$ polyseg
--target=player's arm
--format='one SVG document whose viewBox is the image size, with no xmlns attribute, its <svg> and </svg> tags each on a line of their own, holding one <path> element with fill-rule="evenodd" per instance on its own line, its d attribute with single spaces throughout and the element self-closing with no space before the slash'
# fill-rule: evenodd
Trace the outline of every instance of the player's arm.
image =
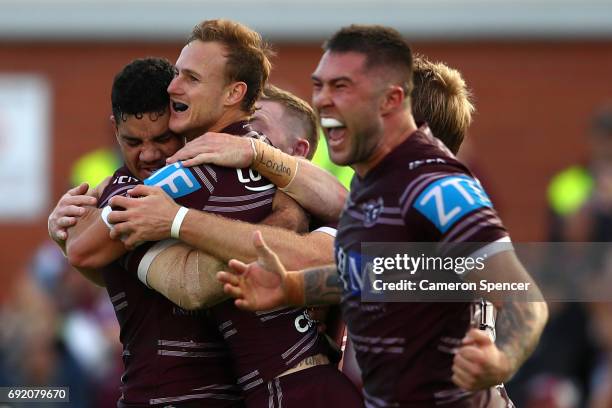
<svg viewBox="0 0 612 408">
<path fill-rule="evenodd" d="M 91 271 L 107 265 L 117 259 L 127 251 L 125 247 L 121 241 L 111 239 L 109 235 L 109 231 L 108 227 L 101 217 L 102 210 L 94 207 L 86 207 L 84 213 L 68 231 L 68 237 L 66 241 L 66 254 L 71 265 L 76 268 Z M 92 194 L 99 198 L 103 191 L 110 181 L 110 177 L 105 180 L 92 191 Z"/>
<path fill-rule="evenodd" d="M 69 190 L 61 197 L 53 211 L 48 218 L 48 229 L 50 237 L 55 241 L 66 256 L 67 253 L 66 244 L 66 240 L 69 236 L 68 229 L 77 224 L 82 217 L 87 217 L 95 207 L 93 207 L 97 202 L 103 190 L 109 182 L 110 176 L 93 189 L 88 189 L 88 185 L 84 183 L 74 188 Z M 81 274 L 93 283 L 99 286 L 105 286 L 104 281 L 99 271 L 82 267 L 78 267 L 73 265 Z M 73 233 L 69 235 L 71 238 L 77 233 Z"/>
<path fill-rule="evenodd" d="M 495 343 L 485 331 L 473 329 L 469 331 L 455 357 L 453 367 L 453 381 L 464 389 L 473 390 L 486 388 L 509 380 L 534 350 L 538 342 L 548 317 L 547 306 L 538 287 L 516 256 L 514 250 L 499 252 L 488 259 L 482 271 L 474 270 L 466 277 L 466 281 L 475 282 L 478 288 L 480 280 L 485 279 L 491 283 L 504 283 L 515 282 L 529 284 L 528 301 L 524 299 L 512 300 L 513 293 L 494 296 L 486 292 L 480 293 L 484 298 L 492 302 L 498 310 L 496 325 L 497 338 Z"/>
<path fill-rule="evenodd" d="M 76 224 L 68 229 L 68 238 L 66 241 L 66 254 L 70 264 L 75 268 L 92 269 L 97 269 L 107 265 L 127 252 L 122 242 L 118 240 L 114 240 L 109 237 L 109 229 L 102 219 L 101 214 L 102 210 L 95 208 L 87 208 L 84 215 L 78 220 Z"/>
<path fill-rule="evenodd" d="M 234 258 L 249 262 L 257 259 L 257 253 L 249 238 L 257 230 L 261 230 L 270 245 L 279 255 L 284 263 L 291 269 L 299 269 L 304 267 L 329 263 L 333 258 L 333 238 L 325 233 L 301 234 L 271 225 L 256 225 L 226 218 L 188 208 L 177 231 L 179 239 L 189 245 L 225 262 Z M 111 234 L 114 237 L 124 236 L 124 244 L 130 248 L 143 241 L 160 241 L 171 237 L 171 231 L 180 207 L 161 188 L 138 185 L 129 193 L 140 198 L 113 197 L 112 203 L 127 209 L 123 211 L 113 211 L 107 219 L 115 226 Z"/>
<path fill-rule="evenodd" d="M 262 224 L 274 226 L 301 233 L 308 231 L 310 221 L 310 217 L 298 203 L 290 197 L 281 191 L 277 190 L 273 199 L 272 206 L 272 211 L 262 222 Z"/>
<path fill-rule="evenodd" d="M 66 249 L 67 229 L 76 224 L 78 218 L 82 216 L 85 212 L 85 207 L 90 206 L 95 206 L 97 202 L 97 198 L 86 194 L 89 188 L 87 183 L 84 183 L 69 190 L 58 200 L 58 202 L 48 218 L 48 232 L 50 237 L 60 248 L 65 255 Z"/>
<path fill-rule="evenodd" d="M 508 235 L 491 202 L 479 182 L 469 175 L 452 173 L 440 177 L 424 171 L 422 178 L 429 178 L 429 183 L 419 185 L 412 194 L 403 194 L 398 205 L 403 211 L 404 223 L 407 227 L 416 220 L 428 222 L 435 240 L 451 243 L 451 247 L 461 243 L 491 242 L 477 251 L 487 255 L 483 270 L 475 269 L 463 276 L 465 280 L 476 284 L 476 288 L 481 289 L 480 280 L 485 279 L 491 283 L 522 283 L 530 288 L 528 295 L 532 302 L 518 299 L 508 292 L 500 298 L 492 296 L 495 292 L 484 291 L 478 294 L 498 307 L 497 344 L 490 338 L 487 331 L 475 329 L 469 331 L 455 354 L 452 370 L 454 383 L 465 389 L 474 390 L 491 387 L 509 379 L 532 352 L 537 343 L 547 319 L 547 307 L 537 286 L 517 258 L 510 246 Z M 445 170 L 445 166 L 439 166 L 438 170 Z M 444 211 L 453 208 L 448 214 Z"/>
<path fill-rule="evenodd" d="M 226 264 L 177 240 L 164 240 L 156 243 L 142 255 L 138 249 L 131 256 L 128 266 L 129 270 L 136 269 L 140 280 L 145 284 L 158 292 L 180 307 L 188 310 L 192 310 L 210 307 L 228 298 L 223 291 L 222 285 L 215 277 L 217 271 L 221 268 L 225 268 Z"/>
<path fill-rule="evenodd" d="M 240 168 L 251 167 L 280 188 L 299 203 L 306 211 L 327 222 L 337 220 L 342 210 L 347 195 L 347 191 L 335 176 L 305 159 L 294 157 L 257 139 L 242 137 L 238 137 L 226 134 L 209 132 L 188 143 L 180 150 L 168 159 L 168 163 L 183 161 L 184 166 L 193 166 L 205 163 L 210 163 L 222 166 Z"/>
<path fill-rule="evenodd" d="M 224 291 L 236 299 L 235 303 L 238 307 L 249 310 L 267 310 L 282 306 L 292 305 L 301 306 L 307 305 L 336 304 L 340 302 L 342 290 L 340 278 L 335 264 L 315 267 L 299 271 L 288 271 L 283 264 L 276 253 L 268 247 L 259 231 L 253 234 L 253 245 L 258 255 L 257 261 L 247 264 L 237 260 L 229 261 L 230 272 L 221 271 L 216 276 L 224 285 Z"/>
</svg>

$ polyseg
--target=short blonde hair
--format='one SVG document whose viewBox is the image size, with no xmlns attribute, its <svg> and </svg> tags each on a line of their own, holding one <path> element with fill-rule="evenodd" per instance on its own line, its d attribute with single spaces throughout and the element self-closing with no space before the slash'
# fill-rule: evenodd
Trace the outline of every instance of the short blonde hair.
<svg viewBox="0 0 612 408">
<path fill-rule="evenodd" d="M 240 81 L 246 83 L 247 91 L 241 103 L 242 110 L 251 114 L 255 111 L 255 103 L 261 95 L 269 77 L 272 66 L 270 60 L 273 54 L 268 44 L 264 42 L 260 34 L 240 23 L 224 19 L 203 21 L 194 27 L 188 39 L 188 43 L 198 40 L 204 42 L 219 42 L 227 48 L 228 53 L 225 76 L 227 82 Z"/>
<path fill-rule="evenodd" d="M 318 143 L 319 135 L 317 118 L 313 109 L 308 103 L 291 93 L 270 84 L 265 87 L 261 100 L 279 103 L 292 115 L 300 121 L 304 131 L 304 137 L 309 143 L 309 151 L 306 158 L 310 159 L 314 156 Z"/>
<path fill-rule="evenodd" d="M 417 121 L 424 121 L 428 123 L 434 135 L 439 139 L 456 155 L 464 139 L 472 120 L 472 115 L 475 109 L 471 99 L 471 94 L 460 72 L 440 62 L 431 62 L 421 55 L 416 55 L 414 62 L 414 89 L 412 93 L 412 107 L 414 116 Z"/>
</svg>

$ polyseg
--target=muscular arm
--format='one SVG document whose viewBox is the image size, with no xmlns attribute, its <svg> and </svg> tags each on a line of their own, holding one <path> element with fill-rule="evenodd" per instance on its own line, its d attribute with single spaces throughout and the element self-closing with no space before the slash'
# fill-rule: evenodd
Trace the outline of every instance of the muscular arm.
<svg viewBox="0 0 612 408">
<path fill-rule="evenodd" d="M 482 389 L 509 380 L 531 354 L 536 347 L 548 317 L 548 310 L 538 287 L 521 264 L 513 251 L 505 251 L 492 256 L 486 263 L 486 267 L 483 272 L 473 271 L 466 280 L 475 282 L 485 279 L 491 282 L 518 282 L 529 283 L 528 299 L 516 299 L 517 294 L 507 293 L 492 295 L 488 293 L 482 293 L 483 297 L 495 304 L 498 309 L 496 328 L 497 336 L 495 344 L 484 331 L 473 329 L 469 331 L 455 357 L 453 367 L 453 381 L 463 388 L 471 390 Z"/>
<path fill-rule="evenodd" d="M 333 237 L 323 233 L 314 233 L 303 235 L 285 229 L 267 225 L 258 225 L 232 220 L 201 212 L 190 210 L 187 214 L 180 232 L 181 240 L 218 258 L 227 262 L 231 259 L 239 259 L 246 262 L 253 262 L 257 257 L 257 253 L 251 242 L 250 238 L 255 230 L 261 231 L 269 246 L 274 249 L 285 266 L 290 269 L 297 269 L 329 263 L 333 260 Z M 207 231 L 206 235 L 201 233 Z"/>
<path fill-rule="evenodd" d="M 189 209 L 181 225 L 179 236 L 182 241 L 225 262 L 235 258 L 249 262 L 257 258 L 257 254 L 251 243 L 250 238 L 255 230 L 260 230 L 290 269 L 297 269 L 329 263 L 333 259 L 332 238 L 325 233 L 302 235 L 295 232 L 268 225 L 257 225 L 229 219 L 200 211 Z M 169 238 L 172 222 L 179 209 L 178 205 L 159 188 L 140 185 L 134 188 L 133 193 L 138 199 L 116 197 L 112 199 L 113 204 L 126 208 L 126 211 L 114 211 L 109 216 L 109 221 L 115 224 L 112 236 L 129 235 L 124 242 L 129 246 L 142 241 L 158 241 Z"/>
<path fill-rule="evenodd" d="M 109 182 L 110 177 L 106 177 L 95 189 L 89 189 L 86 183 L 69 190 L 63 195 L 50 215 L 48 219 L 48 228 L 50 237 L 57 243 L 74 267 L 84 276 L 95 284 L 101 286 L 105 286 L 100 272 L 86 267 L 80 263 L 81 259 L 75 259 L 74 247 L 72 245 L 77 240 L 79 235 L 91 224 L 96 212 L 95 205 L 102 191 Z M 68 256 L 67 247 L 67 238 L 72 246 Z M 70 234 L 67 233 L 70 228 Z"/>
<path fill-rule="evenodd" d="M 173 156 L 168 159 L 168 163 L 184 160 L 184 166 L 193 166 L 205 163 L 210 163 L 228 167 L 234 167 L 241 168 L 250 166 L 281 188 L 311 214 L 327 222 L 338 220 L 348 192 L 333 175 L 325 170 L 304 159 L 296 158 L 258 140 L 253 141 L 259 154 L 256 155 L 251 144 L 251 139 L 218 133 L 209 132 L 190 142 Z M 287 163 L 298 163 L 295 177 L 283 170 L 289 167 L 295 172 L 295 165 L 287 167 Z"/>
<path fill-rule="evenodd" d="M 280 178 L 281 174 L 275 171 L 276 167 L 268 161 L 256 160 L 251 166 L 265 177 L 276 183 L 288 195 L 298 202 L 308 212 L 327 222 L 337 220 L 340 216 L 348 192 L 335 176 L 305 159 L 301 158 L 295 158 L 297 172 L 289 184 L 283 186 Z M 273 160 L 280 162 L 287 161 L 291 156 L 270 146 L 266 148 L 277 150 Z"/>
<path fill-rule="evenodd" d="M 486 264 L 486 270 L 487 280 L 494 282 L 528 282 L 531 288 L 528 296 L 533 301 L 527 301 L 523 299 L 505 301 L 499 297 L 483 294 L 483 296 L 495 304 L 498 310 L 496 326 L 497 336 L 496 344 L 508 359 L 509 364 L 510 376 L 514 374 L 522 364 L 532 353 L 538 342 L 548 317 L 548 311 L 547 306 L 539 289 L 518 259 L 514 251 L 505 251 L 491 257 Z M 512 298 L 511 294 L 505 298 Z"/>
<path fill-rule="evenodd" d="M 226 264 L 181 242 L 177 242 L 176 244 L 167 248 L 157 255 L 149 267 L 146 280 L 149 286 L 180 307 L 189 310 L 211 307 L 227 298 L 220 283 L 215 278 L 216 272 L 226 266 Z"/>
<path fill-rule="evenodd" d="M 91 208 L 86 209 L 85 214 L 79 219 L 75 225 L 68 230 L 68 238 L 66 242 L 66 254 L 71 265 L 77 268 L 90 269 L 96 269 L 107 265 L 127 252 L 122 242 L 118 240 L 114 240 L 109 237 L 109 229 L 103 221 L 101 217 L 101 209 Z"/>
<path fill-rule="evenodd" d="M 255 232 L 252 241 L 258 256 L 257 261 L 248 264 L 235 260 L 229 261 L 229 266 L 232 272 L 218 272 L 217 277 L 224 285 L 224 291 L 236 299 L 235 304 L 241 308 L 254 311 L 261 310 L 268 310 L 282 306 L 293 305 L 299 306 L 308 305 L 335 304 L 339 303 L 341 299 L 341 287 L 338 273 L 335 264 L 326 265 L 300 271 L 287 271 L 276 253 L 267 245 L 260 232 Z"/>
<path fill-rule="evenodd" d="M 338 271 L 335 264 L 331 264 L 325 266 L 306 269 L 297 273 L 301 274 L 304 281 L 304 301 L 305 305 L 310 306 L 325 304 L 336 304 L 340 303 L 342 291 L 341 283 Z"/>
</svg>

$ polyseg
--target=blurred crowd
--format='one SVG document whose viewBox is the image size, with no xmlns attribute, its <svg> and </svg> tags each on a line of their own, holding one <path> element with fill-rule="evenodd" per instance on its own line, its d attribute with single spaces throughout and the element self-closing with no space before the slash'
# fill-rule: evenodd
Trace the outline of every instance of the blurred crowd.
<svg viewBox="0 0 612 408">
<path fill-rule="evenodd" d="M 70 388 L 71 407 L 115 407 L 119 394 L 119 385 L 122 368 L 118 326 L 112 306 L 104 289 L 96 287 L 72 270 L 59 248 L 50 241 L 42 243 L 10 292 L 10 297 L 0 308 L 0 386 L 66 386 Z M 612 302 L 557 302 L 549 304 L 551 319 L 534 354 L 508 385 L 509 393 L 517 407 L 535 408 L 612 407 Z M 548 240 L 554 242 L 612 242 L 612 106 L 605 106 L 595 113 L 588 139 L 591 154 L 581 163 L 575 163 L 559 172 L 551 178 L 547 193 L 550 217 Z M 611 256 L 594 261 L 590 259 L 563 259 L 564 254 L 553 254 L 554 260 L 550 263 L 553 276 L 559 265 L 571 266 L 577 273 L 589 275 L 594 288 L 612 293 Z M 98 150 L 83 157 L 75 164 L 71 182 L 75 186 L 84 180 L 93 184 L 117 167 L 117 157 L 113 151 Z M 496 190 L 495 181 L 484 178 L 488 190 Z M 325 154 L 318 152 L 322 165 L 327 164 Z M 473 150 L 469 156 L 478 157 Z M 350 178 L 350 174 L 341 177 Z"/>
</svg>

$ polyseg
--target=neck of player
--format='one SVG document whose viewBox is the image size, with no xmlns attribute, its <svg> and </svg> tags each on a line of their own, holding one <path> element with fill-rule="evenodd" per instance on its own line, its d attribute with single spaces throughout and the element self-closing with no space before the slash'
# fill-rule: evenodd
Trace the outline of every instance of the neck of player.
<svg viewBox="0 0 612 408">
<path fill-rule="evenodd" d="M 398 146 L 411 136 L 418 128 L 412 115 L 410 114 L 395 115 L 386 119 L 384 123 L 383 134 L 373 152 L 366 160 L 356 163 L 351 166 L 361 178 L 365 177 L 367 173 L 377 166 L 384 158 Z"/>
</svg>

